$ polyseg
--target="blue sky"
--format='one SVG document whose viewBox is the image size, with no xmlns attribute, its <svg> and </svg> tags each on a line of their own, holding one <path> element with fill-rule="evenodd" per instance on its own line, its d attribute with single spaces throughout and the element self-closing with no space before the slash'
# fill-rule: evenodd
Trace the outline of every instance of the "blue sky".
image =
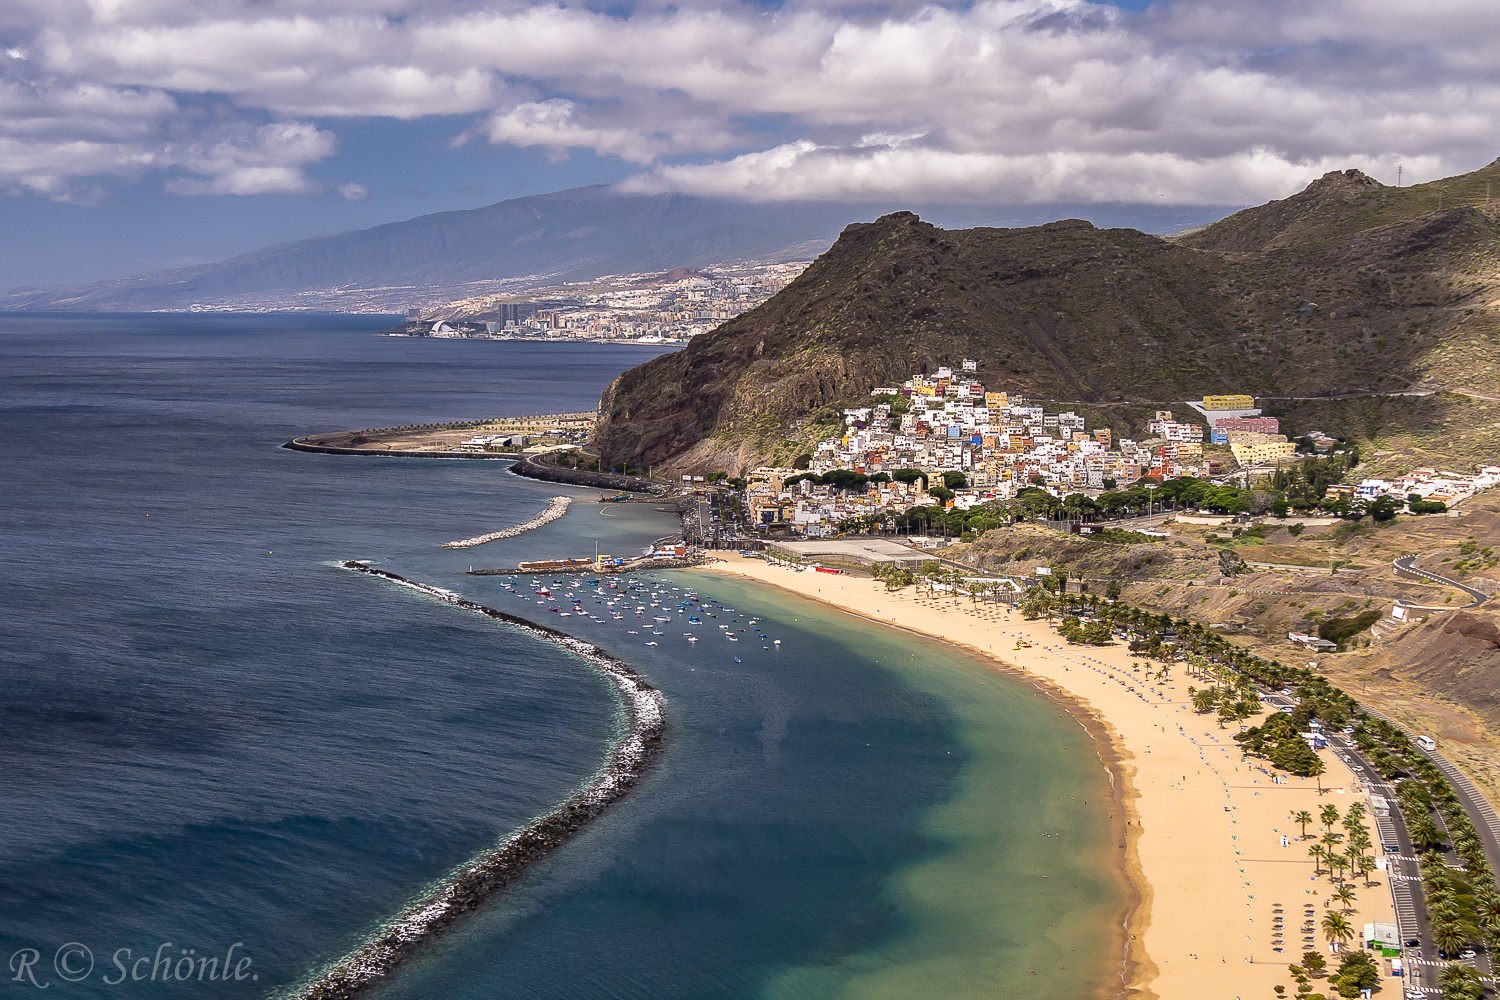
<svg viewBox="0 0 1500 1000">
<path fill-rule="evenodd" d="M 1358 166 L 1382 180 L 1420 180 L 1479 167 L 1500 150 L 1500 4 L 1442 0 L 1417 8 L 1376 0 L 1166 0 L 1151 5 L 1009 0 L 955 4 L 829 2 L 568 4 L 510 0 L 89 0 L 10 0 L 0 11 L 0 288 L 83 280 L 210 260 L 280 242 L 587 184 L 609 183 L 631 192 L 677 191 L 718 197 L 1002 205 L 1106 203 L 1210 205 L 1283 197 L 1327 170 Z"/>
<path fill-rule="evenodd" d="M 437 212 L 474 208 L 506 199 L 588 185 L 613 183 L 637 171 L 633 166 L 582 149 L 560 161 L 541 150 L 476 144 L 449 150 L 448 141 L 470 123 L 449 115 L 414 121 L 375 119 L 326 123 L 339 136 L 338 152 L 306 170 L 311 179 L 328 187 L 316 195 L 278 193 L 185 196 L 166 193 L 159 178 L 109 183 L 109 197 L 98 203 L 80 204 L 21 194 L 0 201 L 0 288 L 88 281 L 210 261 L 301 238 L 353 230 Z M 344 178 L 358 178 L 369 192 L 362 200 L 347 200 L 332 188 Z"/>
</svg>

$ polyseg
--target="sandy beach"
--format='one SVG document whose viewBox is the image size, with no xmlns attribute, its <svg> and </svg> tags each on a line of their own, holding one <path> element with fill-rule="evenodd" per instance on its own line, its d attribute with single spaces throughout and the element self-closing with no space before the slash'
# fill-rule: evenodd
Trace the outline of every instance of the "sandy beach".
<svg viewBox="0 0 1500 1000">
<path fill-rule="evenodd" d="M 1328 877 L 1317 877 L 1292 812 L 1335 805 L 1341 814 L 1363 797 L 1354 775 L 1337 757 L 1324 750 L 1323 793 L 1315 780 L 1282 775 L 1276 781 L 1264 761 L 1244 761 L 1231 738 L 1234 728 L 1219 729 L 1215 716 L 1195 715 L 1188 703 L 1189 680 L 1180 664 L 1167 683 L 1144 681 L 1142 662 L 1132 658 L 1123 644 L 1097 648 L 1069 645 L 1044 621 L 1029 622 L 997 605 L 974 605 L 967 597 L 931 596 L 912 587 L 893 593 L 870 577 L 794 571 L 731 554 L 707 570 L 744 576 L 825 602 L 843 611 L 968 647 L 1053 692 L 1101 741 L 1101 760 L 1117 777 L 1122 805 L 1120 867 L 1133 888 L 1130 911 L 1124 915 L 1122 970 L 1110 993 L 1167 1000 L 1233 1000 L 1270 995 L 1275 984 L 1293 986 L 1286 966 L 1314 947 L 1337 965 L 1321 932 L 1322 917 L 1334 903 Z M 1385 873 L 1376 871 L 1346 917 L 1357 935 L 1366 922 L 1395 920 Z M 1285 909 L 1284 952 L 1273 949 L 1273 908 Z M 1303 922 L 1315 923 L 1312 942 L 1304 942 Z M 1399 994 L 1400 979 L 1386 979 L 1386 990 Z M 1306 829 L 1310 839 L 1323 832 L 1316 822 Z"/>
</svg>

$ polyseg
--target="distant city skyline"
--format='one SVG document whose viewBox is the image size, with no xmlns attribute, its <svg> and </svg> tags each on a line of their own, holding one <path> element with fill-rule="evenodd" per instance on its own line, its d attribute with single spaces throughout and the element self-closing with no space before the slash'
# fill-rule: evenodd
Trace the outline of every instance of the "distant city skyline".
<svg viewBox="0 0 1500 1000">
<path fill-rule="evenodd" d="M 196 2 L 186 0 L 22 0 L 0 15 L 0 190 L 0 287 L 88 280 L 211 260 L 280 242 L 590 184 L 721 197 L 969 204 L 1237 204 L 1287 196 L 1326 170 L 1355 166 L 1388 183 L 1414 183 L 1475 168 L 1500 154 L 1500 61 L 1489 48 L 1500 34 L 1500 11 L 1475 0 L 1412 10 L 1370 0 L 1078 3 L 1031 0 L 950 5 L 794 3 L 547 5 L 522 0 L 493 7 L 461 0 Z"/>
</svg>

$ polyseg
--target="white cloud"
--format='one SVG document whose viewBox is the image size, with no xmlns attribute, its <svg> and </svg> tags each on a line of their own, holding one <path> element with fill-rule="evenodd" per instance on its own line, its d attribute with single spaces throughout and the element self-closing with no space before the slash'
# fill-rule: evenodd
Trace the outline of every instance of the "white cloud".
<svg viewBox="0 0 1500 1000">
<path fill-rule="evenodd" d="M 340 196 L 346 200 L 353 201 L 359 201 L 366 200 L 369 196 L 369 191 L 367 187 L 361 184 L 350 182 L 345 182 L 337 185 L 337 190 Z"/>
<path fill-rule="evenodd" d="M 1168 153 L 1046 153 L 1015 156 L 918 148 L 850 149 L 826 147 L 803 141 L 710 164 L 662 166 L 625 180 L 618 187 L 632 193 L 680 192 L 755 200 L 880 200 L 904 198 L 929 202 L 971 202 L 1004 204 L 1113 202 L 1179 204 L 1233 202 L 1241 193 L 1294 190 L 1327 171 L 1354 166 L 1373 174 L 1395 174 L 1394 160 L 1365 157 L 1331 157 L 1292 164 L 1264 149 L 1208 160 L 1192 160 Z M 1409 170 L 1435 169 L 1435 160 L 1403 160 Z"/>
<path fill-rule="evenodd" d="M 1071 0 L 986 0 L 952 7 L 903 1 L 871 7 L 806 0 L 771 11 L 736 3 L 646 3 L 627 19 L 537 0 L 391 0 L 376 13 L 362 0 L 13 0 L 0 22 L 12 49 L 0 64 L 0 142 L 15 146 L 13 170 L 0 151 L 0 183 L 42 191 L 41 178 L 137 177 L 143 170 L 175 170 L 170 189 L 182 192 L 316 191 L 303 168 L 332 153 L 331 123 L 309 128 L 310 144 L 246 138 L 270 121 L 469 114 L 463 138 L 545 150 L 557 157 L 582 148 L 644 168 L 627 189 L 715 192 L 743 197 L 1189 201 L 1218 203 L 1283 196 L 1328 168 L 1358 165 L 1389 178 L 1399 162 L 1416 179 L 1472 168 L 1494 157 L 1500 128 L 1500 6 L 1480 0 L 1434 0 L 1417 8 L 1376 0 L 1161 0 L 1140 15 Z M 86 152 L 70 167 L 63 152 L 77 144 Z M 184 114 L 207 101 L 213 114 Z"/>
<path fill-rule="evenodd" d="M 637 164 L 648 164 L 655 160 L 661 150 L 660 144 L 640 131 L 629 129 L 588 127 L 574 120 L 575 103 L 562 98 L 539 102 L 525 103 L 490 118 L 486 131 L 490 142 L 526 147 L 539 145 L 560 153 L 571 148 L 584 147 Z"/>
<path fill-rule="evenodd" d="M 635 164 L 650 164 L 666 153 L 716 151 L 730 147 L 735 137 L 728 131 L 689 117 L 676 118 L 658 127 L 636 118 L 636 127 L 607 127 L 587 122 L 574 101 L 559 99 L 523 103 L 490 118 L 483 131 L 491 142 L 522 147 L 544 147 L 559 156 L 574 148 L 585 148 Z M 650 118 L 663 118 L 658 109 Z"/>
<path fill-rule="evenodd" d="M 194 176 L 172 178 L 165 186 L 169 193 L 193 195 L 210 194 L 248 195 L 274 193 L 303 194 L 320 192 L 323 188 L 303 175 L 302 166 L 325 158 L 334 152 L 336 143 L 332 134 L 303 123 L 287 122 L 267 125 L 246 134 L 227 136 L 207 147 L 193 147 L 183 150 L 177 162 Z"/>
</svg>

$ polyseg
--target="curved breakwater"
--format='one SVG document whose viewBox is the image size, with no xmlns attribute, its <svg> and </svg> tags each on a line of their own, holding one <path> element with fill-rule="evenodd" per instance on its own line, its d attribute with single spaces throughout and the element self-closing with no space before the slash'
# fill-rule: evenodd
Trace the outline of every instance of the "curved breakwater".
<svg viewBox="0 0 1500 1000">
<path fill-rule="evenodd" d="M 621 695 L 629 726 L 593 779 L 582 789 L 546 814 L 460 867 L 437 886 L 407 905 L 366 943 L 318 975 L 312 982 L 285 994 L 297 1000 L 332 1000 L 352 997 L 378 984 L 421 945 L 516 879 L 532 864 L 543 860 L 637 784 L 660 754 L 665 731 L 664 697 L 628 665 L 590 643 L 466 599 L 457 595 L 357 561 L 344 561 L 340 567 L 397 583 L 452 605 L 506 622 L 576 654 L 610 680 Z"/>
<path fill-rule="evenodd" d="M 546 524 L 563 516 L 573 501 L 570 497 L 554 497 L 550 502 L 548 508 L 539 516 L 514 527 L 465 539 L 445 543 L 440 547 L 454 549 L 467 548 L 518 535 Z"/>
</svg>

